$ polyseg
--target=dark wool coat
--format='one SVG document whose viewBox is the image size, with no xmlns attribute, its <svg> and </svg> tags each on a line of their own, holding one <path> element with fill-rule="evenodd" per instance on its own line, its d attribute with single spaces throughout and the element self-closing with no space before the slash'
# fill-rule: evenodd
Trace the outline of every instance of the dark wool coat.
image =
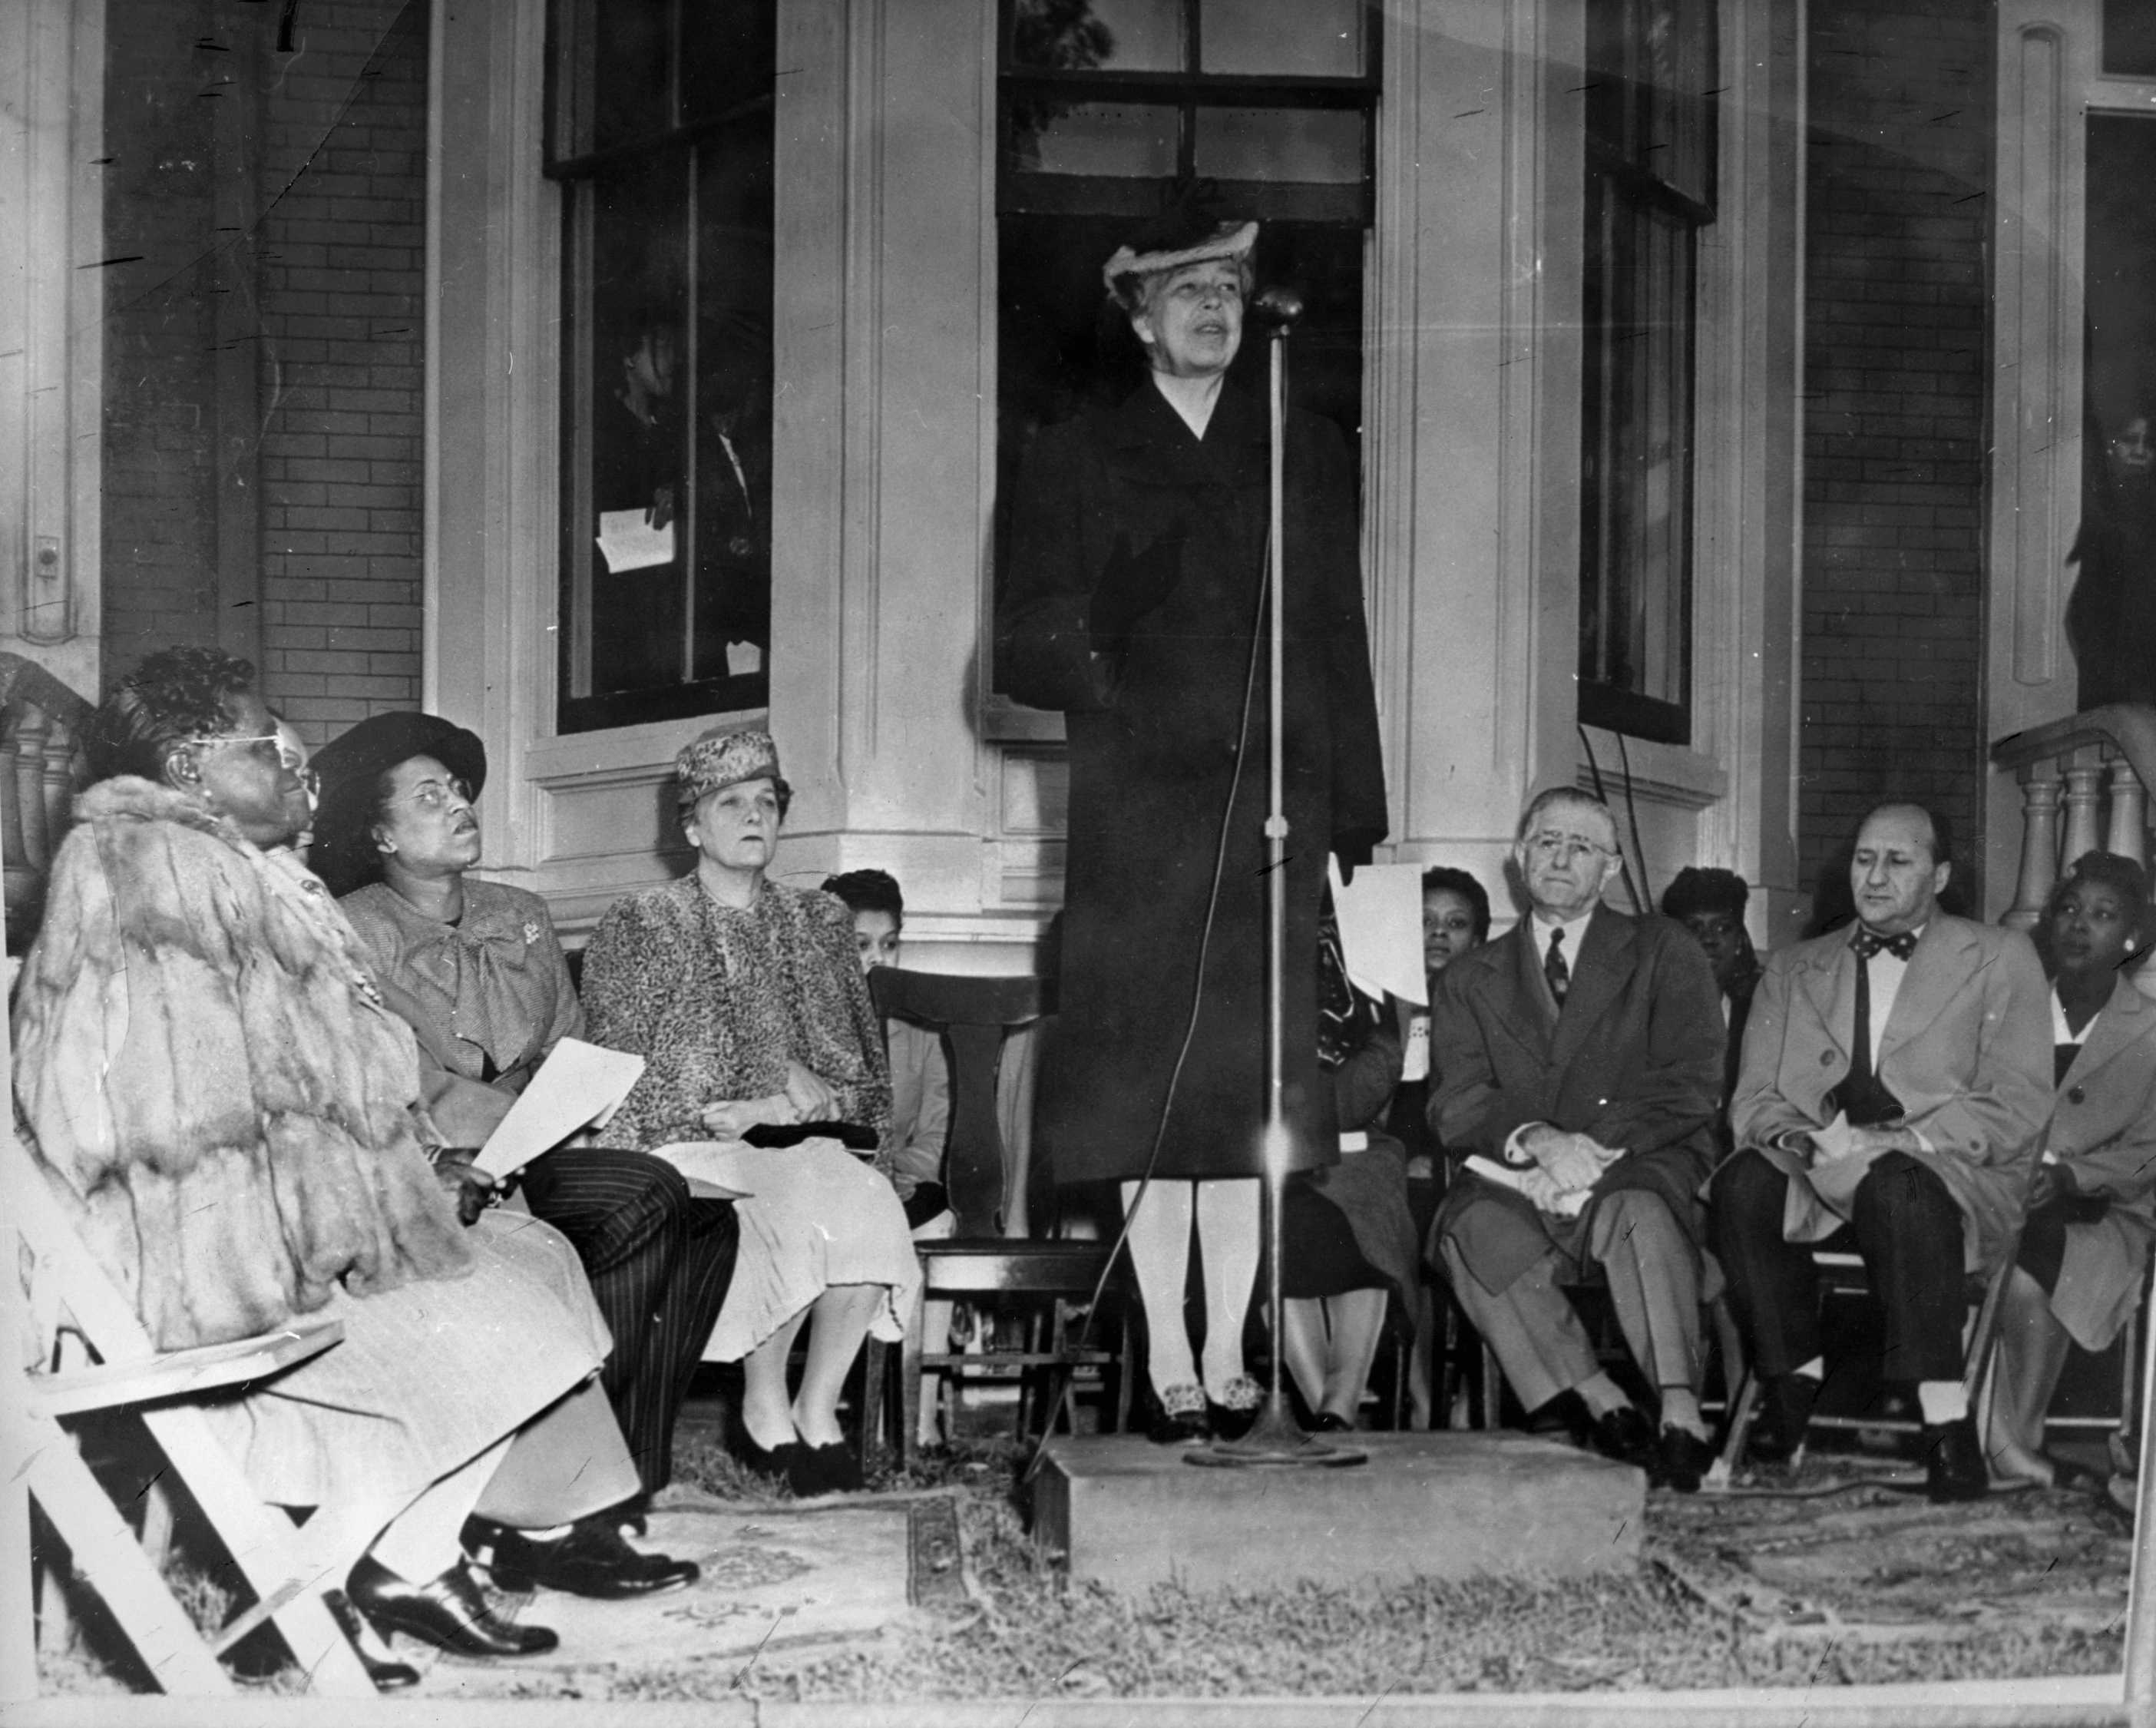
<svg viewBox="0 0 2156 1728">
<path fill-rule="evenodd" d="M 1713 1165 L 1724 1034 L 1717 985 L 1704 952 L 1681 924 L 1658 917 L 1631 918 L 1599 907 L 1588 925 L 1561 1014 L 1555 1011 L 1543 981 L 1530 918 L 1486 945 L 1452 960 L 1439 976 L 1431 1015 L 1432 1125 L 1450 1155 L 1502 1160 L 1505 1141 L 1519 1127 L 1537 1121 L 1626 1150 L 1596 1185 L 1595 1198 L 1627 1188 L 1659 1194 L 1697 1243 L 1705 1224 L 1698 1193 Z M 1559 1223 L 1511 1191 L 1467 1175 L 1449 1189 L 1432 1233 L 1450 1232 L 1474 1275 L 1490 1290 L 1502 1292 L 1548 1252 L 1553 1240 L 1576 1254 L 1585 1225 Z"/>
<path fill-rule="evenodd" d="M 1037 1129 L 1059 1182 L 1136 1178 L 1145 1172 L 1197 992 L 1198 1021 L 1173 1100 L 1157 1173 L 1178 1179 L 1256 1175 L 1264 1111 L 1267 655 L 1263 599 L 1268 511 L 1268 425 L 1262 400 L 1227 384 L 1200 441 L 1149 381 L 1118 408 L 1097 409 L 1041 434 L 1017 489 L 997 656 L 998 682 L 1016 701 L 1066 714 L 1070 781 L 1060 1014 L 1044 1050 Z M 1359 579 L 1355 479 L 1336 429 L 1317 417 L 1293 413 L 1286 434 L 1286 804 L 1289 836 L 1285 1050 L 1296 1168 L 1332 1161 L 1337 1144 L 1333 1100 L 1316 1062 L 1317 927 L 1327 849 L 1360 862 L 1386 831 L 1386 800 Z"/>
<path fill-rule="evenodd" d="M 320 883 L 321 917 L 272 878 L 273 864 L 235 831 L 172 789 L 125 776 L 90 789 L 54 864 L 49 908 L 16 994 L 14 1086 L 19 1114 L 93 1252 L 121 1283 L 161 1349 L 246 1337 L 323 1306 L 339 1283 L 357 1296 L 470 1269 L 470 1249 L 422 1153 L 414 1127 L 416 1061 L 410 1031 L 354 984 L 364 968 L 357 947 Z"/>
</svg>

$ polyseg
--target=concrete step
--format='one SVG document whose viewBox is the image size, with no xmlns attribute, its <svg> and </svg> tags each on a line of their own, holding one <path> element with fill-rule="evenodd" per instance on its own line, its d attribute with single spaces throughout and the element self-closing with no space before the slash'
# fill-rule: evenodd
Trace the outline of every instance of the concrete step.
<svg viewBox="0 0 2156 1728">
<path fill-rule="evenodd" d="M 1550 1441 L 1510 1432 L 1385 1432 L 1336 1437 L 1368 1452 L 1367 1463 L 1339 1468 L 1205 1468 L 1183 1462 L 1188 1448 L 1158 1446 L 1139 1435 L 1060 1437 L 1050 1443 L 1034 1493 L 1034 1539 L 1042 1550 L 1065 1556 L 1071 1576 L 1131 1591 L 1173 1580 L 1197 1588 L 1308 1580 L 1340 1587 L 1381 1586 L 1421 1576 L 1564 1576 L 1630 1568 L 1640 1557 L 1645 1480 L 1643 1473 Z"/>
</svg>

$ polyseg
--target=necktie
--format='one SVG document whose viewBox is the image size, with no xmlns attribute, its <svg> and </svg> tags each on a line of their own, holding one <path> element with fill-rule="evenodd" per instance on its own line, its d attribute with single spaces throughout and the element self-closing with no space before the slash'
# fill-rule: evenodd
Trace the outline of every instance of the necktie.
<svg viewBox="0 0 2156 1728">
<path fill-rule="evenodd" d="M 1885 950 L 1906 961 L 1913 951 L 1917 939 L 1913 932 L 1886 939 L 1861 928 L 1850 943 L 1856 964 L 1850 1068 L 1843 1081 L 1829 1095 L 1829 1103 L 1837 1103 L 1854 1126 L 1866 1126 L 1897 1120 L 1905 1113 L 1899 1100 L 1876 1077 L 1873 1064 L 1868 963 L 1873 955 Z"/>
<path fill-rule="evenodd" d="M 1569 968 L 1561 949 L 1566 931 L 1560 926 L 1553 930 L 1544 961 L 1543 970 L 1546 981 L 1557 1005 L 1561 1009 L 1564 1003 L 1569 983 Z"/>
</svg>

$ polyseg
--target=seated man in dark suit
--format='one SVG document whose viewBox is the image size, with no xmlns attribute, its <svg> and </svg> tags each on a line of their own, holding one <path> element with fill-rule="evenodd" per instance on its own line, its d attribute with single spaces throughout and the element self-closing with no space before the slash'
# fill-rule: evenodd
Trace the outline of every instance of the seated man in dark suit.
<svg viewBox="0 0 2156 1728">
<path fill-rule="evenodd" d="M 1700 947 L 1680 926 L 1660 918 L 1630 918 L 1600 905 L 1601 892 L 1622 865 L 1614 820 L 1601 801 L 1567 787 L 1539 794 L 1520 821 L 1513 856 L 1532 909 L 1509 933 L 1453 961 L 1441 975 L 1431 1010 L 1432 1127 L 1450 1155 L 1468 1161 L 1437 1214 L 1432 1247 L 1469 1317 L 1490 1345 L 1522 1405 L 1531 1412 L 1569 1392 L 1584 1406 L 1597 1446 L 1683 1492 L 1697 1489 L 1711 1451 L 1699 1407 L 1701 1187 L 1712 1165 L 1723 1056 L 1723 1026 L 1713 972 Z M 1660 1400 L 1661 1434 L 1602 1368 L 1561 1283 L 1597 1267 L 1604 1270 L 1625 1340 Z"/>
<path fill-rule="evenodd" d="M 1770 954 L 1753 1000 L 1730 1119 L 1737 1152 L 1714 1175 L 1712 1239 L 1765 1396 L 1753 1455 L 1784 1461 L 1799 1447 L 1823 1373 L 1812 1245 L 1846 1228 L 1866 1264 L 1881 1319 L 1885 1377 L 1915 1384 L 1925 1429 L 1928 1493 L 1938 1502 L 1974 1499 L 1987 1491 L 1987 1469 L 1962 1382 L 1967 1273 L 1993 1269 L 2011 1247 L 2037 1139 L 2050 1108 L 2051 1058 L 2047 988 L 2034 948 L 2021 933 L 1950 916 L 1936 904 L 1953 871 L 1949 838 L 1939 818 L 1918 805 L 1896 803 L 1874 809 L 1859 830 L 1850 870 L 1858 924 Z"/>
</svg>

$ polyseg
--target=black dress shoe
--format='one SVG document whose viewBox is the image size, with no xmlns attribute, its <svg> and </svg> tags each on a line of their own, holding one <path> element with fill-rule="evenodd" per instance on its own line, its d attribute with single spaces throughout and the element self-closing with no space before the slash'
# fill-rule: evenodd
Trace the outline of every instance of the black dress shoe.
<svg viewBox="0 0 2156 1728">
<path fill-rule="evenodd" d="M 1749 1444 L 1750 1457 L 1759 1463 L 1779 1465 L 1789 1462 L 1804 1444 L 1810 1416 L 1820 1388 L 1820 1381 L 1809 1375 L 1789 1373 L 1768 1377 L 1763 1383 L 1759 1408 Z"/>
<path fill-rule="evenodd" d="M 1989 1473 L 1973 1415 L 1946 1424 L 1924 1424 L 1922 1433 L 1926 1467 L 1926 1494 L 1935 1504 L 1971 1501 L 1984 1497 L 1989 1487 Z"/>
<path fill-rule="evenodd" d="M 775 1448 L 765 1448 L 744 1431 L 736 1453 L 747 1468 L 761 1475 L 790 1483 L 793 1478 L 797 1454 L 803 1449 L 798 1440 L 789 1440 Z"/>
<path fill-rule="evenodd" d="M 558 1643 L 557 1635 L 548 1628 L 518 1625 L 495 1617 L 463 1561 L 425 1584 L 413 1585 L 364 1556 L 349 1574 L 346 1592 L 352 1604 L 382 1631 L 401 1633 L 458 1655 L 485 1658 L 532 1655 L 552 1650 Z"/>
<path fill-rule="evenodd" d="M 1628 1403 L 1594 1418 L 1588 1435 L 1594 1450 L 1614 1461 L 1651 1470 L 1659 1458 L 1660 1448 L 1656 1431 L 1641 1412 Z"/>
<path fill-rule="evenodd" d="M 832 1493 L 860 1493 L 865 1484 L 858 1459 L 848 1443 L 842 1440 L 819 1446 L 798 1445 L 794 1449 L 789 1477 L 796 1497 L 806 1499 Z"/>
<path fill-rule="evenodd" d="M 416 1685 L 419 1678 L 418 1670 L 408 1664 L 370 1653 L 367 1643 L 377 1640 L 341 1591 L 324 1591 L 323 1601 L 358 1658 L 367 1677 L 378 1691 L 393 1691 Z"/>
<path fill-rule="evenodd" d="M 1650 1471 L 1651 1482 L 1681 1494 L 1697 1493 L 1716 1455 L 1711 1440 L 1678 1426 L 1666 1426 L 1661 1430 L 1656 1458 Z"/>
<path fill-rule="evenodd" d="M 567 1535 L 551 1540 L 536 1540 L 514 1529 L 487 1528 L 475 1542 L 470 1525 L 467 1525 L 466 1548 L 488 1550 L 487 1565 L 496 1583 L 505 1591 L 521 1594 L 540 1587 L 596 1599 L 617 1600 L 645 1597 L 686 1587 L 701 1576 L 695 1563 L 639 1551 L 624 1540 L 611 1515 L 603 1514 L 576 1521 Z"/>
<path fill-rule="evenodd" d="M 1147 1436 L 1156 1444 L 1170 1445 L 1202 1443 L 1212 1438 L 1213 1431 L 1208 1417 L 1209 1402 L 1201 1389 L 1194 1383 L 1171 1386 L 1149 1401 L 1152 1413 L 1147 1422 Z"/>
</svg>

